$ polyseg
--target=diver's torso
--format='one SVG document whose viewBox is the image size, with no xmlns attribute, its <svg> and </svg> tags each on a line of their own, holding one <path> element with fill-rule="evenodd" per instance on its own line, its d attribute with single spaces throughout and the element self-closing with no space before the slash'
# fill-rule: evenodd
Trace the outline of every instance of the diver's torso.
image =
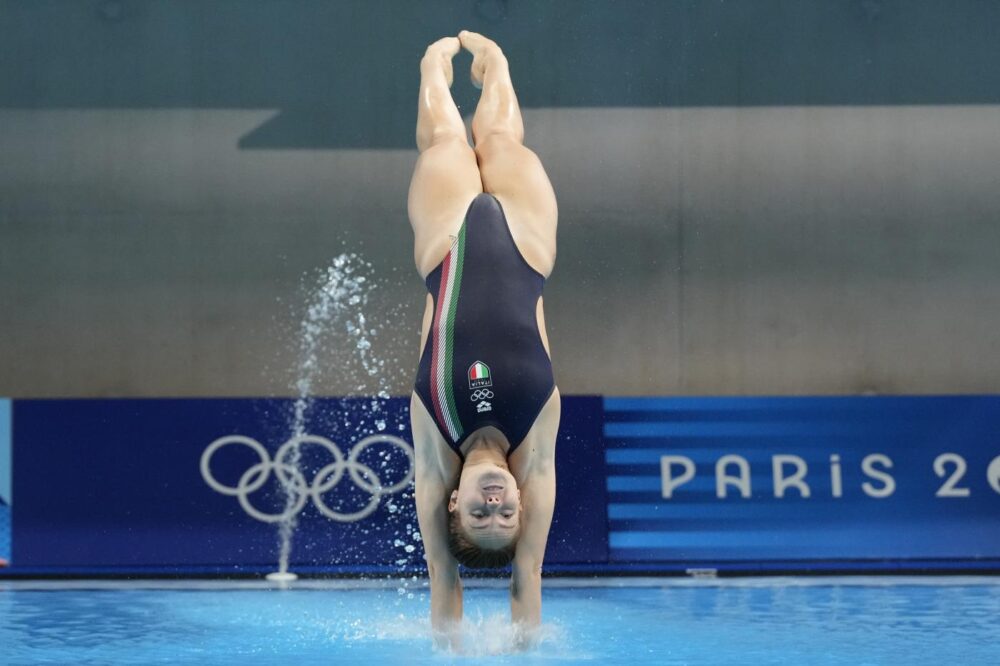
<svg viewBox="0 0 1000 666">
<path fill-rule="evenodd" d="M 545 278 L 527 263 L 515 243 L 499 202 L 486 192 L 475 198 L 447 256 L 426 278 L 432 312 L 425 320 L 424 344 L 415 389 L 450 446 L 460 454 L 461 443 L 478 429 L 494 426 L 508 438 L 512 452 L 523 439 L 554 389 L 552 369 L 544 338 L 540 301 Z"/>
</svg>

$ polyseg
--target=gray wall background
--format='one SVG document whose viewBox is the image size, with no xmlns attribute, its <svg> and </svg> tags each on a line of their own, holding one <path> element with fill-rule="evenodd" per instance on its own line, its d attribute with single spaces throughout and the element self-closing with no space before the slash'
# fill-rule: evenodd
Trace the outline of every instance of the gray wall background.
<svg viewBox="0 0 1000 666">
<path fill-rule="evenodd" d="M 345 250 L 362 254 L 381 285 L 366 306 L 381 376 L 362 380 L 347 353 L 328 348 L 316 393 L 342 394 L 381 387 L 407 394 L 414 370 L 424 289 L 414 269 L 405 195 L 416 154 L 413 142 L 419 57 L 427 43 L 465 27 L 493 36 L 506 50 L 526 118 L 527 141 L 547 166 L 560 202 L 559 260 L 546 291 L 546 311 L 558 382 L 565 393 L 734 395 L 997 392 L 1000 368 L 1000 4 L 989 2 L 788 1 L 734 2 L 402 2 L 188 2 L 105 0 L 70 2 L 0 1 L 0 394 L 14 397 L 288 395 L 297 357 L 296 331 L 314 275 Z M 465 54 L 456 59 L 455 99 L 468 117 L 476 101 Z"/>
</svg>

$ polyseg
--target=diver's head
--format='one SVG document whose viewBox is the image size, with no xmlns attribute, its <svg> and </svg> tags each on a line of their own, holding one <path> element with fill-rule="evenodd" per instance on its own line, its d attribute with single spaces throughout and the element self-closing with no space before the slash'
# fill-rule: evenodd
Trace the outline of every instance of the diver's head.
<svg viewBox="0 0 1000 666">
<path fill-rule="evenodd" d="M 512 561 L 520 531 L 521 508 L 520 503 L 520 493 L 513 476 L 504 464 L 485 462 L 466 463 L 463 467 L 457 488 L 452 492 L 448 502 L 449 520 L 449 550 L 460 563 L 471 568 L 502 568 Z"/>
</svg>

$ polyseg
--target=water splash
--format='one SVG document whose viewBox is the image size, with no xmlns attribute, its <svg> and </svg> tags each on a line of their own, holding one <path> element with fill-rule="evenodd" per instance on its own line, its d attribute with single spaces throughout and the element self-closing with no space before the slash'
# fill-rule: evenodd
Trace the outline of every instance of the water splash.
<svg viewBox="0 0 1000 666">
<path fill-rule="evenodd" d="M 380 604 L 372 605 L 383 610 L 358 618 L 347 617 L 325 618 L 317 621 L 330 640 L 358 644 L 376 641 L 430 641 L 439 657 L 493 657 L 506 655 L 529 658 L 541 654 L 563 661 L 568 656 L 586 656 L 570 652 L 568 632 L 561 624 L 545 623 L 538 627 L 531 629 L 512 623 L 508 614 L 503 612 L 485 614 L 477 608 L 470 616 L 465 616 L 450 637 L 432 630 L 428 615 L 393 614 Z"/>
<path fill-rule="evenodd" d="M 307 435 L 307 430 L 316 428 L 341 433 L 344 443 L 378 433 L 402 436 L 407 426 L 390 418 L 385 405 L 401 375 L 397 370 L 414 362 L 410 355 L 419 332 L 398 323 L 413 319 L 410 308 L 396 297 L 404 285 L 393 269 L 377 276 L 372 264 L 356 253 L 348 252 L 333 258 L 329 267 L 305 277 L 303 291 L 305 309 L 288 321 L 299 321 L 297 329 L 285 331 L 295 340 L 296 358 L 288 384 L 297 395 L 290 417 L 291 438 Z M 385 511 L 382 524 L 394 533 L 390 538 L 397 553 L 390 562 L 397 567 L 395 606 L 412 601 L 418 577 L 405 575 L 419 557 L 420 535 L 415 518 L 404 503 L 413 501 L 412 486 L 397 495 L 387 495 L 380 511 Z M 298 517 L 290 510 L 300 498 L 303 475 L 278 473 L 287 519 L 279 522 L 279 565 L 276 580 L 281 580 L 288 571 Z M 376 447 L 363 459 L 385 482 L 401 471 L 399 465 L 407 460 Z M 310 413 L 316 395 L 332 388 L 346 398 L 358 398 L 345 409 Z M 303 474 L 309 466 L 308 454 L 294 447 L 281 462 Z M 340 553 L 364 547 L 364 543 L 346 544 Z M 362 527 L 361 536 L 370 532 Z M 307 552 L 312 544 L 304 544 Z"/>
<path fill-rule="evenodd" d="M 481 657 L 530 653 L 537 652 L 543 646 L 548 647 L 566 644 L 565 630 L 557 624 L 547 623 L 531 629 L 512 622 L 506 613 L 494 613 L 484 616 L 481 610 L 473 615 L 463 617 L 455 644 L 432 632 L 435 643 L 435 649 L 439 652 L 466 657 Z"/>
<path fill-rule="evenodd" d="M 371 351 L 375 329 L 367 327 L 365 312 L 375 282 L 370 277 L 372 265 L 354 253 L 344 253 L 334 258 L 330 266 L 320 273 L 309 296 L 307 310 L 299 325 L 298 359 L 293 387 L 298 395 L 293 408 L 291 429 L 293 438 L 304 435 L 307 414 L 314 401 L 314 385 L 321 376 L 325 363 L 321 363 L 321 352 L 332 336 L 340 334 L 356 352 L 356 356 L 368 378 L 378 376 L 380 364 Z M 302 491 L 294 484 L 295 475 L 282 477 L 282 488 L 285 494 L 285 514 L 291 517 L 279 522 L 279 574 L 287 574 L 294 532 L 297 524 L 297 515 L 291 510 Z M 295 445 L 283 462 L 298 471 L 301 461 L 301 449 Z M 373 399 L 370 406 L 373 413 L 378 413 L 381 402 Z M 378 393 L 378 398 L 389 398 L 389 392 L 382 386 Z M 364 390 L 366 382 L 358 384 L 358 390 Z"/>
</svg>

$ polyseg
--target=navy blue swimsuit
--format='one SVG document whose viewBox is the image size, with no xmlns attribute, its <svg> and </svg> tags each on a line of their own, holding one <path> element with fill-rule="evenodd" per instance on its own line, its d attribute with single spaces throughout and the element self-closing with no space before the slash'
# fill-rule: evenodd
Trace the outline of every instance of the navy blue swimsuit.
<svg viewBox="0 0 1000 666">
<path fill-rule="evenodd" d="M 537 324 L 536 307 L 546 279 L 526 262 L 514 242 L 500 203 L 489 193 L 480 193 L 470 205 L 463 224 L 446 258 L 426 277 L 426 285 L 434 300 L 434 315 L 417 374 L 415 390 L 450 446 L 462 457 L 460 446 L 466 438 L 480 428 L 491 425 L 503 433 L 510 445 L 508 456 L 523 441 L 555 387 L 551 362 L 545 350 Z"/>
</svg>

